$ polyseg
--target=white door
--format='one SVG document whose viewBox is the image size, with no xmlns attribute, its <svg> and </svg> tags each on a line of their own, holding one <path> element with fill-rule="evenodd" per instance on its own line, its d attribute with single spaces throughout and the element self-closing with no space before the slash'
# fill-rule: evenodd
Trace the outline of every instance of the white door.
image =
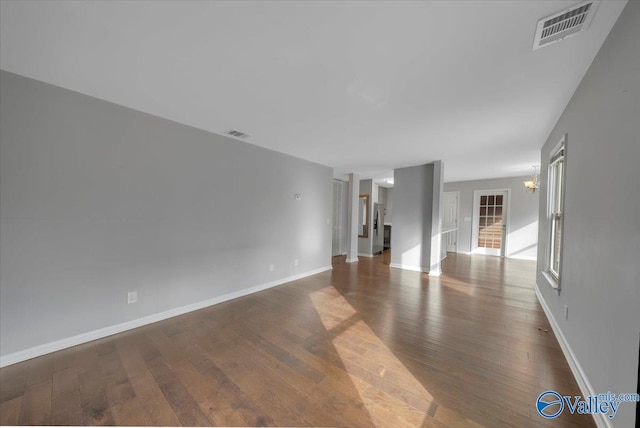
<svg viewBox="0 0 640 428">
<path fill-rule="evenodd" d="M 506 239 L 507 235 L 508 203 L 509 190 L 501 190 L 474 191 L 473 216 L 472 251 L 475 253 L 500 256 L 504 256 L 507 244 Z"/>
<path fill-rule="evenodd" d="M 443 192 L 443 216 L 442 233 L 445 238 L 445 246 L 447 252 L 457 252 L 458 223 L 459 197 L 459 192 Z"/>
</svg>

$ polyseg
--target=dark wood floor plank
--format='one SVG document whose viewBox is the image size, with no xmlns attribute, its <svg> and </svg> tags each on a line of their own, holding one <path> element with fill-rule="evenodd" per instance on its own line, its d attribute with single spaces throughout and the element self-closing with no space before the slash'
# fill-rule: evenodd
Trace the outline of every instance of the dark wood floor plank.
<svg viewBox="0 0 640 428">
<path fill-rule="evenodd" d="M 31 386 L 27 388 L 22 399 L 20 416 L 19 421 L 19 425 L 49 425 L 51 422 L 51 402 L 52 380 L 47 380 Z"/>
<path fill-rule="evenodd" d="M 202 378 L 212 387 L 216 393 L 200 404 L 203 410 L 214 424 L 225 426 L 232 426 L 241 425 L 254 426 L 273 425 L 273 419 L 265 412 L 236 384 L 232 381 L 202 347 L 196 347 L 189 352 L 189 360 Z"/>
<path fill-rule="evenodd" d="M 0 404 L 23 396 L 26 388 L 28 374 L 27 369 L 27 362 L 16 364 L 0 369 Z"/>
<path fill-rule="evenodd" d="M 367 412 L 363 410 L 364 405 L 352 382 L 348 378 L 337 386 L 335 382 L 324 382 L 327 376 L 323 376 L 317 383 L 309 382 L 308 371 L 313 367 L 305 363 L 303 369 L 298 365 L 290 365 L 288 358 L 282 358 L 281 353 L 291 354 L 278 347 L 278 352 L 273 353 L 274 344 L 264 345 L 270 341 L 265 339 L 259 342 L 248 342 L 253 350 L 249 353 L 252 367 L 259 367 L 268 374 L 265 378 L 272 379 L 294 389 L 300 398 L 314 397 L 313 400 L 298 401 L 297 405 L 305 407 L 305 413 L 313 414 L 320 411 L 326 403 L 325 397 L 332 397 L 339 390 L 344 405 L 339 418 L 335 418 L 334 414 L 325 415 L 327 425 L 334 426 L 345 424 L 352 426 L 368 425 L 371 421 Z M 339 375 L 343 378 L 349 377 L 345 371 Z M 297 400 L 292 400 L 295 405 Z M 282 387 L 276 390 L 281 391 Z"/>
<path fill-rule="evenodd" d="M 125 370 L 129 380 L 133 384 L 143 381 L 143 380 L 153 378 L 147 367 L 145 360 L 140 350 L 133 344 L 125 344 L 117 347 L 117 351 L 124 370 Z"/>
<path fill-rule="evenodd" d="M 80 395 L 80 388 L 77 371 L 78 367 L 75 363 L 78 360 L 74 360 L 72 364 L 66 366 L 66 368 L 57 371 L 53 373 L 52 396 L 52 408 L 51 423 L 54 425 L 75 425 L 78 421 L 82 419 L 82 411 Z"/>
<path fill-rule="evenodd" d="M 54 369 L 55 354 L 49 354 L 27 361 L 27 371 L 28 373 L 26 386 L 28 387 L 47 380 L 52 380 Z"/>
<path fill-rule="evenodd" d="M 111 409 L 116 425 L 127 426 L 147 426 L 153 424 L 153 420 L 151 415 L 147 411 L 140 403 L 140 402 L 137 398 L 133 398 L 114 406 L 112 406 Z"/>
<path fill-rule="evenodd" d="M 165 426 L 181 426 L 180 422 L 173 409 L 153 378 L 147 378 L 134 382 L 133 386 L 136 397 L 151 417 L 151 421 L 146 425 Z"/>
<path fill-rule="evenodd" d="M 14 426 L 19 424 L 22 400 L 22 396 L 0 403 L 0 426 Z"/>
<path fill-rule="evenodd" d="M 56 352 L 54 355 L 54 372 L 72 367 L 75 363 L 77 350 L 76 347 L 72 347 Z"/>
<path fill-rule="evenodd" d="M 52 398 L 52 410 L 51 423 L 54 425 L 77 425 L 78 421 L 82 421 L 83 417 L 79 388 L 75 388 L 74 390 L 67 390 L 62 393 L 55 394 Z"/>
<path fill-rule="evenodd" d="M 171 406 L 181 425 L 190 426 L 206 426 L 211 425 L 211 422 L 201 410 L 198 404 L 183 385 L 182 385 L 169 366 L 161 359 L 157 359 L 148 363 L 149 369 L 166 399 Z"/>
<path fill-rule="evenodd" d="M 91 343 L 81 345 L 77 347 L 76 357 L 74 365 L 78 374 L 80 374 L 89 371 L 94 371 L 99 369 L 99 362 L 98 355 L 96 349 L 92 347 Z"/>
<path fill-rule="evenodd" d="M 250 353 L 238 353 L 234 348 L 244 341 L 240 340 L 230 344 L 216 353 L 216 358 L 221 360 L 220 366 L 225 375 L 243 391 L 252 400 L 268 410 L 269 415 L 277 426 L 289 425 L 302 426 L 314 425 L 306 412 L 308 408 L 308 401 L 296 391 L 293 387 L 282 380 L 279 376 L 275 376 L 270 370 L 258 363 Z"/>
<path fill-rule="evenodd" d="M 223 390 L 221 390 L 200 404 L 201 409 L 207 416 L 214 426 L 268 426 L 272 425 L 265 420 L 252 417 L 246 418 L 242 410 L 244 410 L 241 403 L 236 402 L 235 399 Z M 255 422 L 248 422 L 252 420 Z"/>
<path fill-rule="evenodd" d="M 77 425 L 113 425 L 114 423 L 107 397 L 107 380 L 104 376 L 100 367 L 96 367 L 95 369 L 83 372 L 78 377 L 81 401 L 82 417 L 82 422 Z"/>
<path fill-rule="evenodd" d="M 475 427 L 479 426 L 558 427 L 594 426 L 592 417 L 564 414 L 550 422 L 537 415 L 534 401 L 543 390 L 552 389 L 567 395 L 580 395 L 579 389 L 534 292 L 535 263 L 494 257 L 450 255 L 443 262 L 443 276 L 435 277 L 389 268 L 389 251 L 379 256 L 348 265 L 341 256 L 333 259 L 334 270 L 214 306 L 0 369 L 0 423 L 7 424 L 200 426 L 205 425 L 244 426 L 300 425 L 347 426 Z"/>
<path fill-rule="evenodd" d="M 270 342 L 251 330 L 252 329 L 240 324 L 235 327 L 234 331 L 254 346 L 266 352 L 285 365 L 307 377 L 312 382 L 318 383 L 324 379 L 325 375 L 319 371 L 309 366 L 303 361 L 299 359 L 295 356 Z"/>
<path fill-rule="evenodd" d="M 52 392 L 52 396 L 68 394 L 78 390 L 79 387 L 78 382 L 78 378 L 75 366 L 70 366 L 66 368 L 58 371 L 53 374 L 53 379 Z"/>
<path fill-rule="evenodd" d="M 153 345 L 160 353 L 164 361 L 171 362 L 179 360 L 183 358 L 182 350 L 184 349 L 177 346 L 166 336 L 162 330 L 162 325 L 166 324 L 168 323 L 158 323 L 158 325 L 150 329 L 147 335 L 151 340 Z"/>
<path fill-rule="evenodd" d="M 171 364 L 171 368 L 177 378 L 183 386 L 184 386 L 196 403 L 202 403 L 215 393 L 215 386 L 202 377 L 189 360 L 186 357 Z"/>
</svg>

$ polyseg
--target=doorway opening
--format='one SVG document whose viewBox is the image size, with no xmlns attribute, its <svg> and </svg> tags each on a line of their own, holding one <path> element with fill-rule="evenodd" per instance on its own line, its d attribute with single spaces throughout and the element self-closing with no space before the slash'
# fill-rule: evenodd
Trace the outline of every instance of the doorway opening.
<svg viewBox="0 0 640 428">
<path fill-rule="evenodd" d="M 333 200 L 332 223 L 332 257 L 346 255 L 348 245 L 347 240 L 348 239 L 347 230 L 348 226 L 347 221 L 347 212 L 348 200 L 347 183 L 334 179 L 333 184 Z"/>
</svg>

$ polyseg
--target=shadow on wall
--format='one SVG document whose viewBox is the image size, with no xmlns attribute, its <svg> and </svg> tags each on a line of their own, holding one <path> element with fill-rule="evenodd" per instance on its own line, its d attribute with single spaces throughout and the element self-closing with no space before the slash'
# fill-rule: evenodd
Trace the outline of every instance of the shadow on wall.
<svg viewBox="0 0 640 428">
<path fill-rule="evenodd" d="M 509 255 L 510 257 L 519 256 L 523 255 L 524 253 L 528 253 L 532 251 L 533 250 L 537 250 L 537 244 L 533 244 L 519 250 L 515 252 L 511 252 Z"/>
<path fill-rule="evenodd" d="M 404 266 L 409 266 L 417 268 L 421 268 L 420 263 L 422 257 L 421 250 L 422 245 L 418 244 L 412 248 L 403 252 L 401 256 L 401 264 Z"/>
</svg>

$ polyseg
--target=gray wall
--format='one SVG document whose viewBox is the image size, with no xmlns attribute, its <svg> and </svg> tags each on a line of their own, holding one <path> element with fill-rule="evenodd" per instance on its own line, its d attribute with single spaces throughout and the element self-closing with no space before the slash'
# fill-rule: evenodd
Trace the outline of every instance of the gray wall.
<svg viewBox="0 0 640 428">
<path fill-rule="evenodd" d="M 457 252 L 467 253 L 471 252 L 472 226 L 472 221 L 464 221 L 465 217 L 473 218 L 473 194 L 474 190 L 510 189 L 510 209 L 508 229 L 508 240 L 506 256 L 516 258 L 535 259 L 537 255 L 538 226 L 539 192 L 529 193 L 524 188 L 523 181 L 530 180 L 532 176 L 517 177 L 445 183 L 444 192 L 455 191 L 460 191 L 459 201 L 460 209 L 458 221 L 459 226 Z"/>
<path fill-rule="evenodd" d="M 332 169 L 237 141 L 2 71 L 0 78 L 0 191 L 0 344 L 3 355 L 302 273 L 330 265 L 331 245 Z M 138 304 L 127 305 L 126 296 L 129 290 L 138 290 Z M 302 201 L 293 200 L 295 192 L 303 195 Z"/>
<path fill-rule="evenodd" d="M 554 291 L 540 272 L 546 268 L 546 252 L 549 232 L 546 219 L 546 180 L 542 179 L 537 283 L 541 294 L 596 393 L 609 391 L 623 393 L 636 391 L 640 319 L 640 134 L 640 2 L 629 2 L 602 47 L 541 151 L 542 171 L 546 171 L 550 153 L 564 134 L 568 134 L 566 162 L 566 182 L 563 259 L 560 295 Z M 635 405 L 621 404 L 618 414 L 612 422 L 617 427 L 634 427 Z M 569 319 L 564 319 L 564 304 L 569 307 Z"/>
<path fill-rule="evenodd" d="M 397 267 L 402 266 L 418 270 L 429 271 L 429 255 L 431 240 L 431 223 L 434 171 L 433 163 L 411 167 L 395 169 L 394 174 L 393 202 L 394 210 L 394 219 L 391 237 L 391 264 Z"/>
</svg>

